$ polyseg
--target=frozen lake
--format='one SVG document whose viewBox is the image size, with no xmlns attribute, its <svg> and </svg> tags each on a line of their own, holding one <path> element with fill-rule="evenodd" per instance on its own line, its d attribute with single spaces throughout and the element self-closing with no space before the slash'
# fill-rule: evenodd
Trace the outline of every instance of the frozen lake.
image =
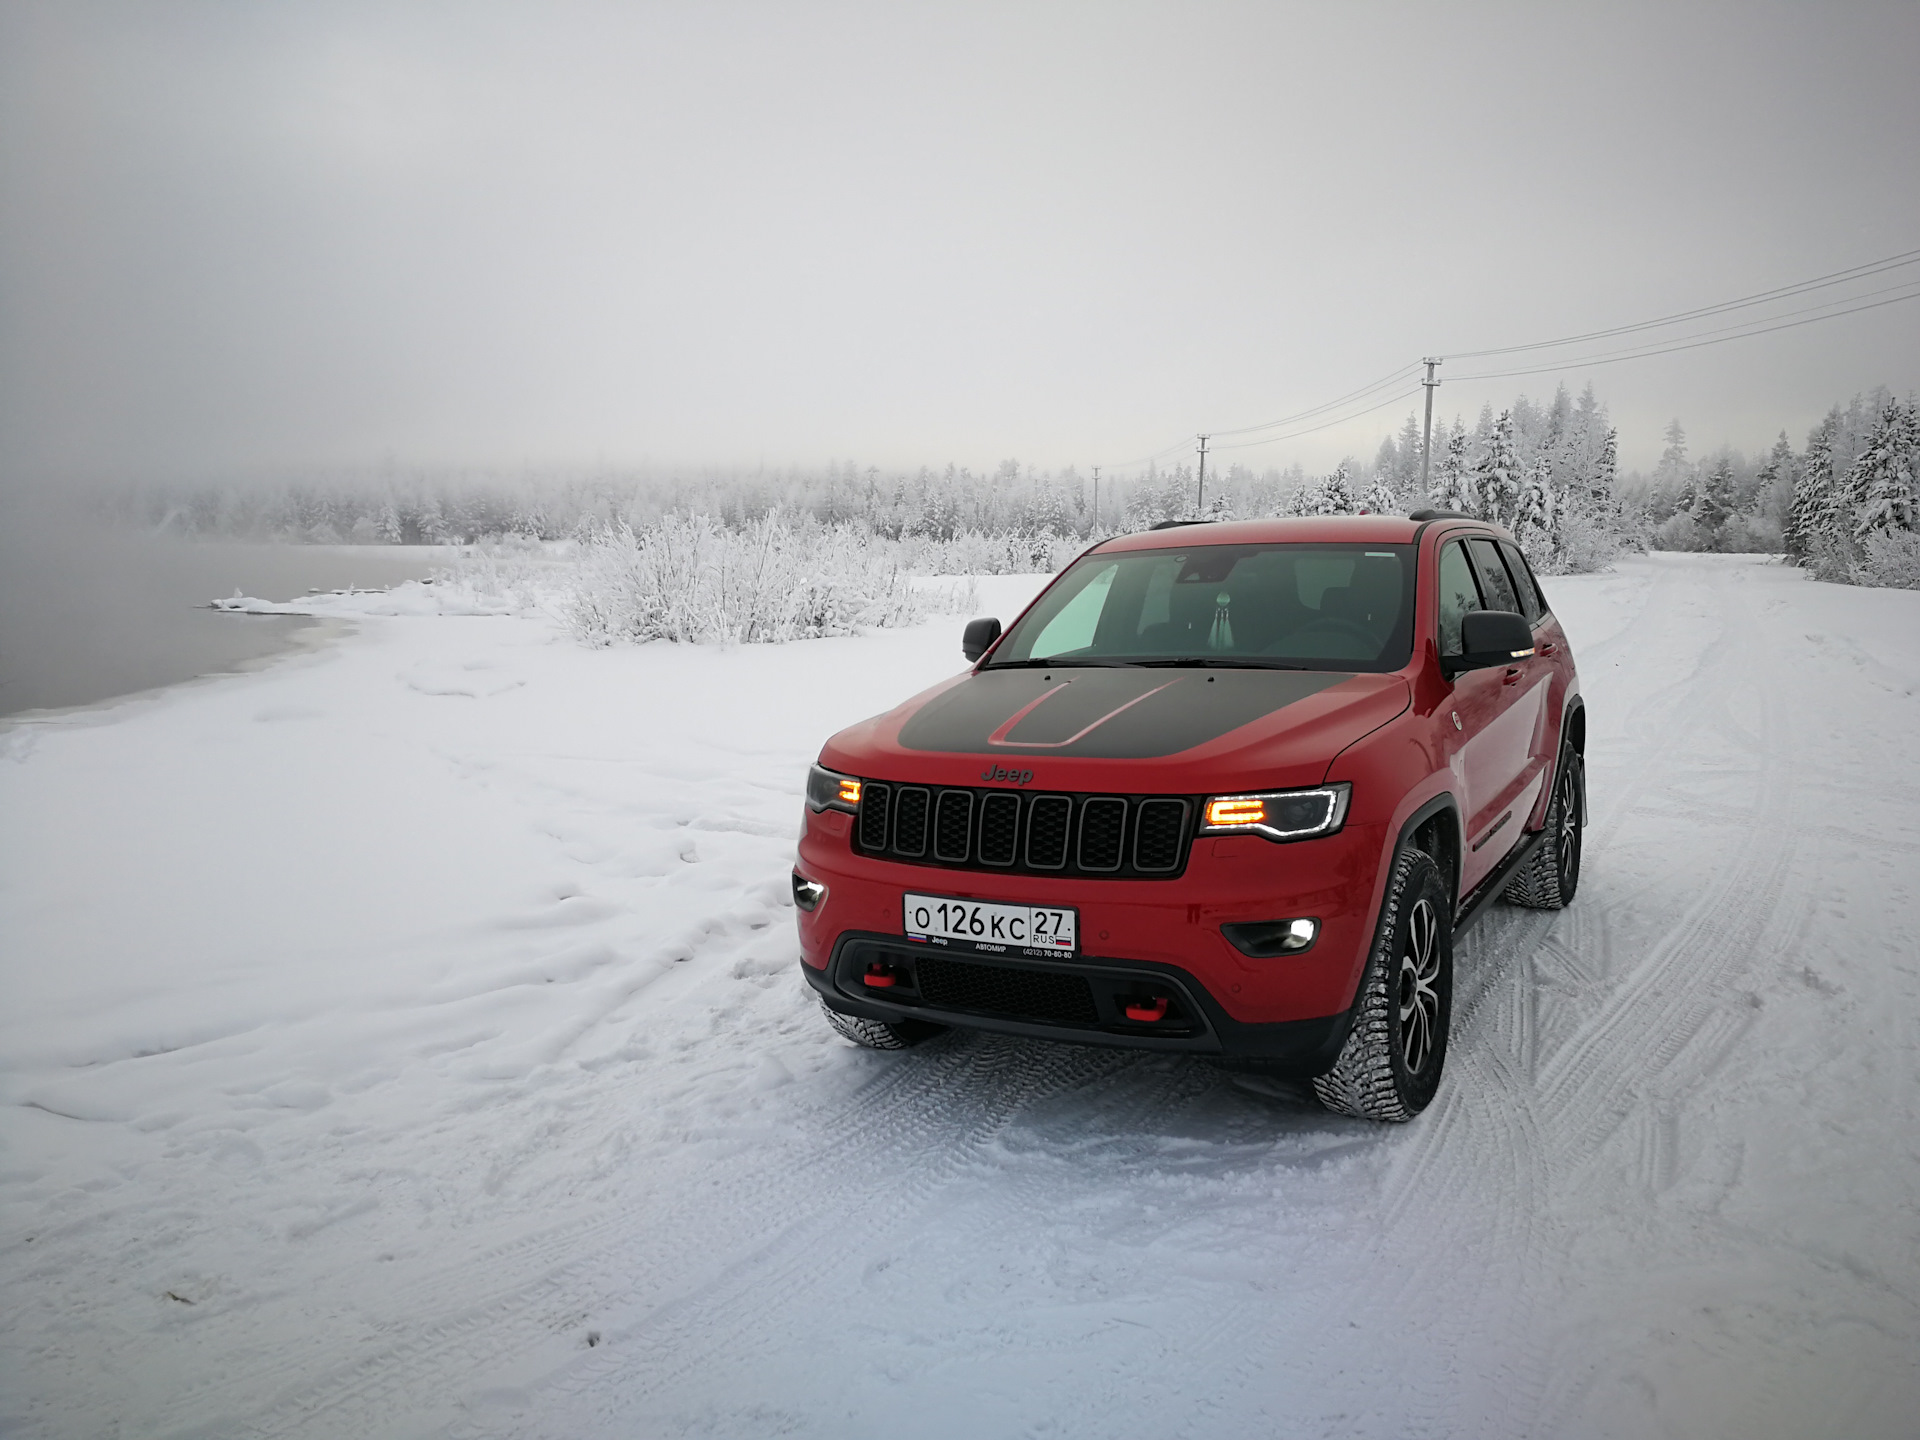
<svg viewBox="0 0 1920 1440">
<path fill-rule="evenodd" d="M 447 554 L 436 547 L 322 546 L 200 542 L 49 524 L 15 516 L 0 526 L 0 716 L 36 709 L 85 705 L 218 672 L 242 669 L 303 642 L 320 622 L 294 617 L 218 614 L 201 607 L 236 590 L 266 599 L 291 600 L 313 588 L 382 587 L 427 575 Z"/>
</svg>

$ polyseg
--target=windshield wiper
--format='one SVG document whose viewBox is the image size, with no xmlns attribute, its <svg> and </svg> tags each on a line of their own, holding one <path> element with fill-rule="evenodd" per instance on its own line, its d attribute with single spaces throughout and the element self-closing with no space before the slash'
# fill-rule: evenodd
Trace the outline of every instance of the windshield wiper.
<svg viewBox="0 0 1920 1440">
<path fill-rule="evenodd" d="M 1116 660 L 1081 658 L 1031 658 L 1017 661 L 992 662 L 984 668 L 992 669 L 1009 668 L 1062 668 L 1071 667 L 1110 668 L 1130 663 Z"/>
<path fill-rule="evenodd" d="M 1195 668 L 1202 667 L 1249 668 L 1305 671 L 1315 668 L 1305 665 L 1251 658 L 1207 657 L 1178 657 L 1176 658 L 1137 660 L 1124 662 L 1131 666 L 1146 668 Z"/>
</svg>

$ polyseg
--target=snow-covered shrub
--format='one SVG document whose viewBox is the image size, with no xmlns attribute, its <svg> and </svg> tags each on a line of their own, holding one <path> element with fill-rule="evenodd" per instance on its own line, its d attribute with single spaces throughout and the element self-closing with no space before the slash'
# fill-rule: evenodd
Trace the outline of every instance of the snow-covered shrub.
<svg viewBox="0 0 1920 1440">
<path fill-rule="evenodd" d="M 709 516 L 666 516 L 637 528 L 624 522 L 590 529 L 561 581 L 560 613 L 580 637 L 595 644 L 629 641 L 767 643 L 854 633 L 861 628 L 909 625 L 931 615 L 965 609 L 975 603 L 972 586 L 918 584 L 889 551 L 892 544 L 860 524 L 830 524 L 773 514 L 731 530 Z"/>
<path fill-rule="evenodd" d="M 1809 537 L 1801 563 L 1818 579 L 1835 583 L 1854 583 L 1856 570 L 1856 558 L 1853 547 L 1845 538 L 1826 533 L 1816 533 Z"/>
<path fill-rule="evenodd" d="M 1678 511 L 1652 528 L 1652 548 L 1669 551 L 1697 551 L 1704 548 L 1699 528 L 1690 512 Z"/>
<path fill-rule="evenodd" d="M 1720 549 L 1734 553 L 1778 553 L 1784 548 L 1781 526 L 1769 517 L 1756 513 L 1738 512 L 1729 516 L 1722 528 Z"/>
<path fill-rule="evenodd" d="M 1610 567 L 1624 547 L 1619 528 L 1582 510 L 1572 510 L 1561 517 L 1558 549 L 1550 562 L 1550 573 L 1563 574 L 1593 573 Z"/>
<path fill-rule="evenodd" d="M 1863 541 L 1863 556 L 1852 577 L 1855 583 L 1893 588 L 1920 589 L 1920 532 L 1905 530 L 1872 534 Z"/>
<path fill-rule="evenodd" d="M 1029 531 L 990 534 L 967 530 L 946 539 L 909 535 L 894 543 L 897 561 L 911 573 L 929 575 L 988 575 L 1050 573 L 1059 570 L 1090 543 L 1076 536 Z"/>
</svg>

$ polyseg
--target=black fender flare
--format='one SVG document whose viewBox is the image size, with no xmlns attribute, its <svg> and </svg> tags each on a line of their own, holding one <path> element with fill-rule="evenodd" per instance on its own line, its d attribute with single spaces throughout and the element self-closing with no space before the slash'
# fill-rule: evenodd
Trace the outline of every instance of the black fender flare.
<svg viewBox="0 0 1920 1440">
<path fill-rule="evenodd" d="M 1588 822 L 1589 811 L 1584 760 L 1586 733 L 1586 721 L 1584 699 L 1576 693 L 1568 699 L 1562 718 L 1559 749 L 1556 755 L 1554 781 L 1558 780 L 1558 770 L 1570 753 L 1579 756 L 1582 762 L 1578 772 L 1578 798 L 1579 824 L 1584 828 Z"/>
<path fill-rule="evenodd" d="M 1451 791 L 1443 791 L 1420 806 L 1404 821 L 1395 840 L 1394 856 L 1406 847 L 1414 833 L 1429 821 L 1443 813 L 1451 816 L 1452 845 L 1450 854 L 1432 856 L 1445 872 L 1453 893 L 1457 898 L 1460 879 L 1462 857 L 1461 853 L 1465 840 L 1458 801 Z"/>
</svg>

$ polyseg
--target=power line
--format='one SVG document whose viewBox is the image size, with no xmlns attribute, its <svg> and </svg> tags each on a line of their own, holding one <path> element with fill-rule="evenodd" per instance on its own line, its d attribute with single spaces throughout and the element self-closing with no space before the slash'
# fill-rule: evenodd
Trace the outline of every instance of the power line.
<svg viewBox="0 0 1920 1440">
<path fill-rule="evenodd" d="M 1129 460 L 1116 462 L 1102 461 L 1102 467 L 1111 470 L 1128 469 L 1170 457 L 1177 452 L 1183 451 L 1193 442 L 1189 436 L 1183 438 L 1154 452 Z"/>
<path fill-rule="evenodd" d="M 1886 287 L 1663 341 L 1650 340 L 1619 349 L 1552 363 L 1510 370 L 1453 376 L 1457 382 L 1505 379 L 1618 363 L 1726 343 L 1881 308 L 1920 297 L 1920 280 L 1911 279 Z M 1457 361 L 1561 348 L 1600 339 L 1669 327 L 1859 280 L 1920 263 L 1919 248 L 1769 290 L 1644 321 L 1538 342 L 1450 354 L 1448 358 Z M 1404 364 L 1364 386 L 1316 406 L 1255 425 L 1208 432 L 1211 439 L 1280 430 L 1285 432 L 1211 447 L 1216 450 L 1251 448 L 1303 437 L 1371 414 L 1414 396 L 1435 382 L 1430 364 L 1424 381 L 1357 410 L 1346 408 L 1420 370 L 1425 361 Z M 1110 470 L 1129 469 L 1169 458 L 1192 443 L 1186 438 L 1129 461 L 1102 464 Z"/>
<path fill-rule="evenodd" d="M 1799 315 L 1815 315 L 1818 319 L 1831 318 L 1815 312 L 1851 313 L 1847 311 L 1833 311 L 1836 306 L 1854 306 L 1859 302 L 1902 291 L 1913 291 L 1920 283 L 1920 279 L 1911 278 L 1898 284 L 1851 296 L 1839 298 L 1769 316 L 1740 321 L 1734 324 L 1700 331 L 1678 337 L 1676 341 L 1692 341 L 1718 335 L 1740 338 L 1743 333 L 1763 333 L 1752 328 L 1787 320 Z M 1629 357 L 1651 346 L 1660 346 L 1675 342 L 1648 340 L 1614 350 L 1595 352 L 1595 357 Z M 1583 362 L 1567 362 L 1571 365 Z"/>
<path fill-rule="evenodd" d="M 1920 288 L 1905 294 L 1802 319 L 1741 329 L 1740 333 L 1644 348 L 1593 357 L 1578 358 L 1559 363 L 1507 371 L 1453 377 L 1457 380 L 1490 380 L 1560 372 L 1592 366 L 1609 364 L 1727 343 L 1737 340 L 1802 326 L 1920 298 Z"/>
<path fill-rule="evenodd" d="M 1418 364 L 1404 364 L 1377 380 L 1343 396 L 1312 408 L 1273 420 L 1235 429 L 1214 431 L 1209 433 L 1220 436 L 1240 435 L 1293 424 L 1303 420 L 1312 418 L 1357 399 L 1367 396 L 1418 368 Z"/>
<path fill-rule="evenodd" d="M 1411 389 L 1404 390 L 1365 408 L 1335 417 L 1314 425 L 1283 433 L 1228 445 L 1214 445 L 1215 450 L 1251 448 L 1293 439 L 1360 418 L 1419 394 L 1423 386 L 1417 382 Z"/>
<path fill-rule="evenodd" d="M 1457 360 L 1488 357 L 1563 346 L 1676 324 L 1864 278 L 1886 271 L 1920 263 L 1920 248 L 1770 290 L 1657 318 L 1561 338 L 1519 345 L 1464 352 L 1449 352 L 1449 358 Z"/>
</svg>

